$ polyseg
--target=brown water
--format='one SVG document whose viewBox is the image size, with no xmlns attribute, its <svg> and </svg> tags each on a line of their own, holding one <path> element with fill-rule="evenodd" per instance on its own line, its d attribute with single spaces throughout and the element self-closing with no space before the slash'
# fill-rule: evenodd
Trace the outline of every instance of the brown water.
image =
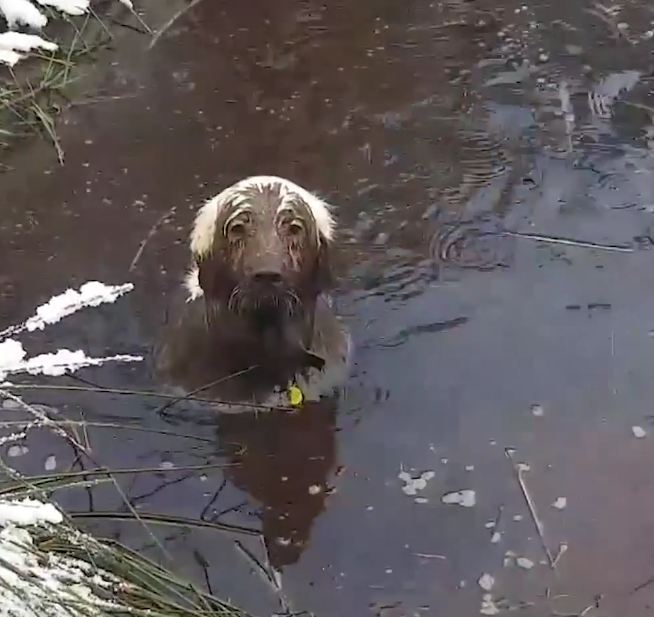
<svg viewBox="0 0 654 617">
<path fill-rule="evenodd" d="M 479 614 L 482 594 L 476 579 L 491 573 L 498 609 L 520 615 L 651 616 L 654 566 L 654 451 L 651 439 L 634 439 L 631 426 L 650 428 L 654 396 L 654 307 L 651 228 L 654 209 L 652 67 L 654 10 L 645 2 L 626 2 L 614 12 L 589 2 L 467 0 L 337 3 L 204 1 L 183 17 L 149 53 L 142 38 L 128 39 L 102 89 L 113 99 L 69 109 L 59 126 L 67 164 L 60 168 L 47 144 L 35 143 L 10 161 L 17 170 L 0 178 L 1 323 L 19 322 L 50 295 L 89 279 L 136 283 L 136 291 L 115 305 L 79 314 L 24 341 L 32 354 L 67 345 L 94 353 L 147 353 L 187 264 L 186 233 L 198 203 L 241 177 L 262 172 L 287 176 L 333 201 L 341 227 L 341 278 L 337 301 L 358 346 L 355 371 L 335 409 L 326 404 L 298 415 L 219 417 L 186 402 L 158 415 L 158 399 L 65 392 L 29 392 L 29 401 L 56 405 L 65 415 L 188 434 L 198 439 L 111 429 L 89 429 L 94 459 L 113 468 L 212 465 L 203 471 L 173 471 L 121 476 L 121 485 L 138 510 L 262 528 L 289 609 L 329 617 L 465 616 Z M 152 527 L 181 572 L 261 616 L 279 610 L 279 598 L 233 540 L 264 559 L 260 540 L 206 530 Z M 146 364 L 83 371 L 79 377 L 104 387 L 158 389 Z M 28 454 L 11 462 L 35 474 L 53 453 L 62 469 L 72 461 L 71 450 L 43 431 L 27 438 Z M 71 511 L 127 510 L 115 490 L 102 486 L 92 490 L 62 491 L 55 496 Z M 91 528 L 162 558 L 160 550 L 139 524 L 80 519 Z M 551 570 L 505 449 L 531 468 L 523 475 L 554 557 L 565 542 L 569 549 Z M 627 253 L 501 234 L 506 230 L 634 248 Z M 398 473 L 436 472 L 418 496 L 405 495 Z M 441 495 L 460 488 L 477 491 L 473 508 L 441 504 Z M 133 273 L 127 270 L 151 226 L 174 207 L 172 214 L 151 239 Z M 530 571 L 503 562 L 507 550 L 535 562 Z M 559 496 L 568 498 L 563 511 L 550 506 Z M 499 543 L 490 541 L 499 510 Z"/>
</svg>

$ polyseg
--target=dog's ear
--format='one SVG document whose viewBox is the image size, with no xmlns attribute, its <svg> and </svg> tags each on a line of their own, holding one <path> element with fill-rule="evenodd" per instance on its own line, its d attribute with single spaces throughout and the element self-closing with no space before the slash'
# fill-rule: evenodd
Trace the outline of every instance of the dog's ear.
<svg viewBox="0 0 654 617">
<path fill-rule="evenodd" d="M 326 238 L 321 237 L 318 248 L 315 270 L 315 282 L 318 293 L 328 290 L 334 285 L 334 278 L 332 269 L 331 244 Z"/>
<path fill-rule="evenodd" d="M 213 279 L 210 266 L 208 260 L 200 258 L 196 258 L 195 261 L 198 273 L 198 282 L 205 296 L 205 297 L 209 297 L 213 294 L 211 292 L 213 288 Z"/>
</svg>

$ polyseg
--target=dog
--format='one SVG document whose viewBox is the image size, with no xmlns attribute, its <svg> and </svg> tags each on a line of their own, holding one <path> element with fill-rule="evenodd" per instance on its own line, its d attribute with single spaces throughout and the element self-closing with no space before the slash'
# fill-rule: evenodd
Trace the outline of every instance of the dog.
<svg viewBox="0 0 654 617">
<path fill-rule="evenodd" d="M 335 231 L 335 221 L 330 208 L 323 200 L 289 180 L 274 176 L 252 176 L 235 183 L 204 204 L 197 214 L 190 237 L 192 266 L 184 281 L 185 303 L 170 326 L 157 354 L 157 370 L 173 383 L 188 391 L 197 390 L 225 401 L 276 405 L 294 385 L 307 401 L 315 401 L 335 393 L 345 380 L 350 366 L 352 346 L 349 331 L 333 312 L 329 291 L 333 284 L 331 261 Z"/>
</svg>

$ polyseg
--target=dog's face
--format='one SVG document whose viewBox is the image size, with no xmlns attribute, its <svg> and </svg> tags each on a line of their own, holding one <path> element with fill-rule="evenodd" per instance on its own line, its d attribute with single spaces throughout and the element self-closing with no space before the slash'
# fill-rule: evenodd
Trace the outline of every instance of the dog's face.
<svg viewBox="0 0 654 617">
<path fill-rule="evenodd" d="M 244 180 L 229 188 L 205 206 L 198 216 L 191 243 L 198 271 L 198 281 L 208 305 L 219 306 L 239 314 L 255 314 L 259 316 L 290 315 L 298 313 L 330 284 L 329 251 L 333 223 L 325 204 L 299 187 L 283 179 L 264 177 Z"/>
</svg>

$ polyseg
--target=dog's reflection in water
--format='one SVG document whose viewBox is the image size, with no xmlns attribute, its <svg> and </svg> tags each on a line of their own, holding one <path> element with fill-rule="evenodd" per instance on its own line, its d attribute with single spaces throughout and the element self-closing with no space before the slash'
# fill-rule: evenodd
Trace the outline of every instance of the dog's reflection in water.
<svg viewBox="0 0 654 617">
<path fill-rule="evenodd" d="M 224 414 L 218 418 L 218 437 L 221 449 L 229 453 L 230 462 L 236 463 L 225 470 L 226 478 L 240 489 L 246 492 L 258 503 L 263 533 L 271 565 L 277 569 L 296 562 L 307 544 L 314 521 L 324 508 L 330 489 L 330 480 L 336 466 L 335 421 L 335 404 L 331 401 L 310 404 L 298 412 L 274 411 L 257 414 Z"/>
</svg>

